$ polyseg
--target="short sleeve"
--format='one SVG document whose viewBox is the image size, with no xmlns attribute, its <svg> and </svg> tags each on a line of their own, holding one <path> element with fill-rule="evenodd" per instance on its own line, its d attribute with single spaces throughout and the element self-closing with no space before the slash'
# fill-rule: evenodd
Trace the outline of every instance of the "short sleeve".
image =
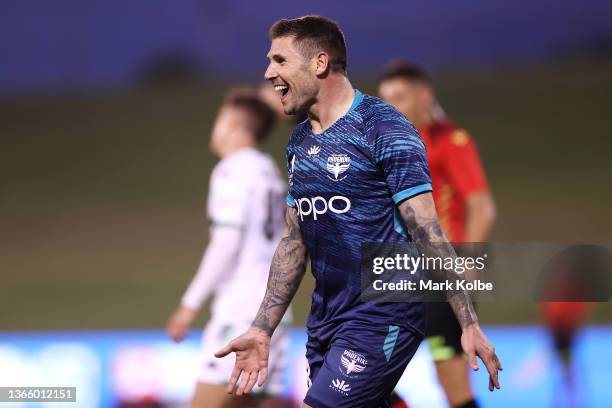
<svg viewBox="0 0 612 408">
<path fill-rule="evenodd" d="M 385 121 L 378 124 L 375 130 L 376 134 L 374 142 L 374 160 L 383 171 L 394 202 L 397 204 L 418 194 L 432 190 L 431 179 L 427 162 L 425 146 L 417 131 L 408 121 L 399 118 Z"/>
<path fill-rule="evenodd" d="M 488 185 L 484 170 L 477 149 L 476 144 L 468 133 L 462 130 L 456 130 L 451 134 L 442 142 L 443 160 L 446 172 L 459 194 L 465 197 L 469 194 L 488 190 Z"/>
<path fill-rule="evenodd" d="M 208 216 L 214 225 L 219 225 L 237 227 L 243 227 L 246 223 L 248 200 L 248 187 L 242 179 L 224 169 L 219 169 L 213 173 L 211 178 L 209 195 L 208 200 Z"/>
</svg>

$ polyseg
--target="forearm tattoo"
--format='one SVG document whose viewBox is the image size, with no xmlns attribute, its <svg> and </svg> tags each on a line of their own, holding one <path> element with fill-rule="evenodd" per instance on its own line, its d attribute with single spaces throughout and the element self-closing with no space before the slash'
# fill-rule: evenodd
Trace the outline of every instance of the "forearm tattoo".
<svg viewBox="0 0 612 408">
<path fill-rule="evenodd" d="M 428 257 L 439 257 L 444 258 L 457 256 L 452 246 L 449 242 L 443 231 L 433 205 L 430 195 L 423 195 L 405 201 L 399 205 L 399 210 L 407 229 L 420 252 Z M 447 299 L 453 310 L 461 326 L 465 327 L 478 321 L 472 302 L 468 293 L 464 290 L 455 289 L 446 292 Z M 430 271 L 438 277 L 453 281 L 461 277 L 455 270 L 443 270 Z"/>
<path fill-rule="evenodd" d="M 285 216 L 286 226 L 285 233 L 278 246 L 273 257 L 268 279 L 266 293 L 252 325 L 271 335 L 277 327 L 299 287 L 306 269 L 307 251 L 301 236 L 296 210 L 288 207 Z"/>
</svg>

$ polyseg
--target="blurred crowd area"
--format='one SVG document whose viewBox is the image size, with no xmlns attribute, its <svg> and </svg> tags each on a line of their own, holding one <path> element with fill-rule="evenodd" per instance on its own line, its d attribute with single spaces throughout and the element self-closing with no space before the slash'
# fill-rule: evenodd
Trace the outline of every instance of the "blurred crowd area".
<svg viewBox="0 0 612 408">
<path fill-rule="evenodd" d="M 268 8 L 252 2 L 161 1 L 21 2 L 2 0 L 0 20 L 0 152 L 0 329 L 9 330 L 119 328 L 161 328 L 196 268 L 206 242 L 205 204 L 209 173 L 217 160 L 208 152 L 209 132 L 226 88 L 237 85 L 259 85 L 266 65 L 267 27 L 278 17 L 317 13 L 337 19 L 346 32 L 349 51 L 349 72 L 354 86 L 375 95 L 378 76 L 387 62 L 397 58 L 415 62 L 431 70 L 439 99 L 447 113 L 471 132 L 478 144 L 500 213 L 491 240 L 511 241 L 609 242 L 611 237 L 612 167 L 609 162 L 612 95 L 612 6 L 605 2 L 474 2 L 467 6 L 444 0 L 409 6 L 395 0 L 373 9 L 364 5 L 325 4 L 320 0 L 301 6 L 275 1 Z M 493 303 L 481 308 L 482 320 L 488 324 L 537 323 L 537 309 L 533 303 Z M 264 147 L 281 166 L 291 124 L 280 123 Z M 307 278 L 296 299 L 296 324 L 304 323 L 313 282 Z M 612 324 L 612 308 L 607 303 L 595 305 L 592 322 Z"/>
</svg>

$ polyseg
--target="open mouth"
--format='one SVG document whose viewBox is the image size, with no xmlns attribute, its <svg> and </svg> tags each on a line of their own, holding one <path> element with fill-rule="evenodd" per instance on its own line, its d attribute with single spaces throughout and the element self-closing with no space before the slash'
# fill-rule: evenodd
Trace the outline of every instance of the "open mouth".
<svg viewBox="0 0 612 408">
<path fill-rule="evenodd" d="M 275 84 L 274 86 L 274 90 L 280 94 L 281 98 L 285 96 L 288 92 L 289 91 L 289 87 L 287 85 L 281 84 Z"/>
</svg>

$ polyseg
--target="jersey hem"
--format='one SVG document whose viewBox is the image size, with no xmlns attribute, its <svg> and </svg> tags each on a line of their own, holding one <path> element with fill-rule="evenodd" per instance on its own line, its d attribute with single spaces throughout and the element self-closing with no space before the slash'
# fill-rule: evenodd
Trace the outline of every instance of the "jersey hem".
<svg viewBox="0 0 612 408">
<path fill-rule="evenodd" d="M 393 325 L 401 327 L 409 331 L 422 340 L 426 337 L 425 331 L 420 329 L 414 325 L 408 322 L 400 321 L 392 318 L 390 319 L 386 319 L 382 321 L 368 321 L 368 324 L 373 325 L 384 327 L 388 327 L 389 325 Z M 320 339 L 316 332 L 328 324 L 329 322 L 321 324 L 309 326 L 307 322 L 306 327 L 306 332 L 307 336 L 316 339 Z M 354 318 L 349 320 L 336 321 L 334 325 L 335 328 L 334 333 L 339 330 L 343 323 L 347 323 L 351 320 L 361 320 Z M 365 322 L 364 319 L 360 321 Z"/>
</svg>

